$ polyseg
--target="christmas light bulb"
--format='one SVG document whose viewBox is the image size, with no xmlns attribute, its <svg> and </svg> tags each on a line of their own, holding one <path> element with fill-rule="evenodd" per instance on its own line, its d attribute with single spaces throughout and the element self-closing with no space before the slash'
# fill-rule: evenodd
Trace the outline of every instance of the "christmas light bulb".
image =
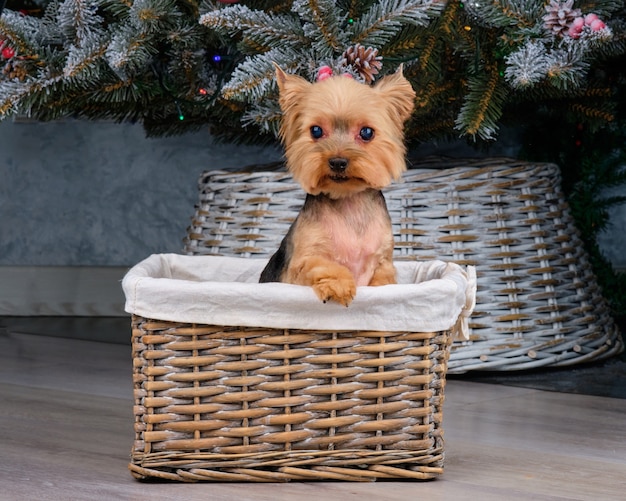
<svg viewBox="0 0 626 501">
<path fill-rule="evenodd" d="M 179 121 L 183 121 L 185 117 L 184 116 L 181 109 L 179 104 L 178 101 L 175 101 L 176 109 L 177 107 Z"/>
</svg>

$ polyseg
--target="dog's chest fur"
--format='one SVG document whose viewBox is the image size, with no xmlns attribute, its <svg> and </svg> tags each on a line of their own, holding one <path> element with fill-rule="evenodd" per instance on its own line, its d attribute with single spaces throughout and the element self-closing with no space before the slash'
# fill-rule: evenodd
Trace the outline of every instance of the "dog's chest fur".
<svg viewBox="0 0 626 501">
<path fill-rule="evenodd" d="M 382 257 L 382 250 L 388 249 L 392 242 L 390 220 L 382 194 L 375 190 L 367 190 L 351 196 L 333 200 L 327 197 L 315 197 L 314 201 L 310 200 L 310 211 L 305 212 L 319 233 L 319 250 L 325 250 L 329 258 L 347 267 L 353 274 L 357 285 L 368 285 Z"/>
</svg>

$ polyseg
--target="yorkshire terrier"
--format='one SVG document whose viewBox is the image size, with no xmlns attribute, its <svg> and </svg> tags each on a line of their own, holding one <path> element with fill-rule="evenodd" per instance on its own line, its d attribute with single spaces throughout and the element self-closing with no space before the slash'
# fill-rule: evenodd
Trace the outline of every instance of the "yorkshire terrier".
<svg viewBox="0 0 626 501">
<path fill-rule="evenodd" d="M 392 258 L 394 243 L 390 218 L 381 189 L 400 177 L 406 167 L 403 129 L 414 108 L 415 93 L 400 68 L 393 74 L 384 77 L 372 86 L 360 83 L 344 74 L 311 83 L 300 77 L 286 73 L 276 65 L 276 75 L 279 91 L 279 103 L 283 115 L 280 130 L 288 169 L 307 194 L 303 207 L 275 254 L 271 257 L 260 278 L 260 282 L 281 282 L 311 286 L 322 301 L 333 300 L 347 307 L 355 296 L 357 286 L 378 286 L 396 283 L 396 273 Z"/>
</svg>

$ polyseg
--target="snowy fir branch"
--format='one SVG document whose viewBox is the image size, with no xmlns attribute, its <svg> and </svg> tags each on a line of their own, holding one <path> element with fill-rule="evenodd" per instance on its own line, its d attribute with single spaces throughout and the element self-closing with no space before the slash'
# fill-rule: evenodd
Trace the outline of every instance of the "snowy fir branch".
<svg viewBox="0 0 626 501">
<path fill-rule="evenodd" d="M 128 12 L 128 23 L 143 35 L 155 35 L 161 32 L 167 32 L 173 29 L 177 26 L 177 20 L 183 16 L 175 0 L 133 0 Z"/>
<path fill-rule="evenodd" d="M 505 72 L 505 77 L 512 87 L 522 89 L 536 84 L 546 77 L 550 66 L 547 55 L 547 50 L 544 44 L 539 41 L 529 40 L 524 45 L 514 52 L 506 57 L 507 66 Z"/>
<path fill-rule="evenodd" d="M 71 45 L 79 47 L 90 43 L 92 37 L 100 37 L 103 33 L 103 18 L 98 14 L 99 0 L 66 0 L 59 4 L 57 12 L 57 25 L 60 31 L 67 39 Z"/>
<path fill-rule="evenodd" d="M 16 12 L 5 9 L 0 20 L 0 39 L 4 39 L 4 46 L 9 45 L 16 52 L 26 55 L 32 55 L 37 53 L 41 44 L 54 43 L 60 39 L 55 40 L 50 36 L 42 36 L 42 32 L 48 30 L 45 30 L 46 21 L 41 19 L 23 16 Z"/>
<path fill-rule="evenodd" d="M 585 81 L 584 76 L 588 73 L 590 65 L 581 52 L 577 50 L 565 51 L 567 50 L 558 49 L 547 54 L 547 62 L 548 66 L 547 71 L 550 83 L 554 86 L 565 91 L 582 86 Z"/>
<path fill-rule="evenodd" d="M 81 79 L 85 81 L 98 78 L 100 70 L 99 65 L 106 52 L 107 42 L 94 37 L 83 41 L 82 45 L 78 46 L 70 46 L 68 52 L 63 71 L 63 76 L 69 83 L 75 79 Z"/>
<path fill-rule="evenodd" d="M 305 35 L 316 53 L 323 58 L 331 58 L 336 52 L 341 52 L 346 48 L 348 41 L 348 34 L 344 29 L 348 19 L 348 14 L 337 8 L 335 0 L 294 0 L 292 10 L 302 22 Z"/>
<path fill-rule="evenodd" d="M 230 81 L 223 86 L 222 93 L 225 98 L 242 101 L 247 101 L 254 103 L 264 98 L 270 91 L 274 89 L 275 84 L 274 80 L 275 70 L 273 63 L 281 65 L 290 59 L 279 49 L 273 49 L 265 53 L 246 58 L 233 72 Z"/>
<path fill-rule="evenodd" d="M 373 4 L 354 25 L 354 31 L 353 42 L 364 45 L 383 46 L 399 33 L 404 26 L 411 25 L 423 27 L 427 25 L 432 18 L 440 14 L 446 3 L 440 0 L 407 1 L 403 0 L 386 0 Z"/>
<path fill-rule="evenodd" d="M 537 19 L 541 18 L 545 13 L 545 0 L 512 0 L 508 1 L 496 0 L 470 0 L 464 4 L 464 8 L 468 13 L 479 25 L 487 27 L 507 28 L 513 27 L 517 30 L 522 30 L 531 28 L 537 25 Z"/>
<path fill-rule="evenodd" d="M 584 90 L 615 60 L 626 54 L 625 24 L 622 0 L 369 0 L 362 2 L 351 0 L 239 0 L 49 0 L 44 14 L 36 17 L 5 9 L 0 20 L 0 119 L 15 113 L 29 113 L 40 119 L 68 115 L 143 121 L 149 134 L 178 133 L 205 125 L 229 138 L 248 134 L 253 142 L 262 134 L 275 132 L 277 93 L 272 62 L 313 81 L 321 67 L 328 66 L 336 73 L 347 73 L 368 84 L 404 63 L 405 75 L 411 80 L 419 99 L 407 136 L 416 140 L 431 136 L 425 130 L 493 140 L 508 103 L 537 102 L 547 99 L 566 99 L 570 110 L 597 109 L 584 101 Z M 588 110 L 580 119 L 591 120 Z"/>
<path fill-rule="evenodd" d="M 254 126 L 260 128 L 263 132 L 277 136 L 279 132 L 281 113 L 280 109 L 275 101 L 267 104 L 257 104 L 245 113 L 242 120 L 244 127 Z"/>
<path fill-rule="evenodd" d="M 113 71 L 118 74 L 121 79 L 125 79 L 138 72 L 151 63 L 153 57 L 159 52 L 156 48 L 149 43 L 145 43 L 145 35 L 127 26 L 125 26 L 113 34 L 105 52 L 105 57 L 108 64 Z"/>
<path fill-rule="evenodd" d="M 301 24 L 292 16 L 270 13 L 251 9 L 243 5 L 235 4 L 222 9 L 214 5 L 212 10 L 201 15 L 199 19 L 200 24 L 208 28 L 228 36 L 241 36 L 240 46 L 245 53 L 252 53 L 263 52 L 272 48 L 284 46 L 298 46 L 308 42 L 303 32 Z"/>
</svg>

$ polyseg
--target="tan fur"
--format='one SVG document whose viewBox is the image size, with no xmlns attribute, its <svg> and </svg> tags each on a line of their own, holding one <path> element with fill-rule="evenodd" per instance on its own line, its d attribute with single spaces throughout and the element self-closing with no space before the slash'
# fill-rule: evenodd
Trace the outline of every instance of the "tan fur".
<svg viewBox="0 0 626 501">
<path fill-rule="evenodd" d="M 283 115 L 280 133 L 284 145 L 288 169 L 308 194 L 313 196 L 298 217 L 289 235 L 290 263 L 281 276 L 281 281 L 312 286 L 320 299 L 336 301 L 347 306 L 355 296 L 357 286 L 395 284 L 395 270 L 392 263 L 393 239 L 390 220 L 380 190 L 400 177 L 405 168 L 404 123 L 412 113 L 415 93 L 400 70 L 382 79 L 375 86 L 368 86 L 343 76 L 336 76 L 313 84 L 297 76 L 287 74 L 277 66 L 276 73 Z M 339 176 L 329 167 L 329 160 L 339 157 L 348 160 L 346 171 Z M 375 131 L 372 140 L 363 140 L 359 133 L 365 126 Z M 320 126 L 325 133 L 321 138 L 311 137 L 311 126 Z"/>
</svg>

